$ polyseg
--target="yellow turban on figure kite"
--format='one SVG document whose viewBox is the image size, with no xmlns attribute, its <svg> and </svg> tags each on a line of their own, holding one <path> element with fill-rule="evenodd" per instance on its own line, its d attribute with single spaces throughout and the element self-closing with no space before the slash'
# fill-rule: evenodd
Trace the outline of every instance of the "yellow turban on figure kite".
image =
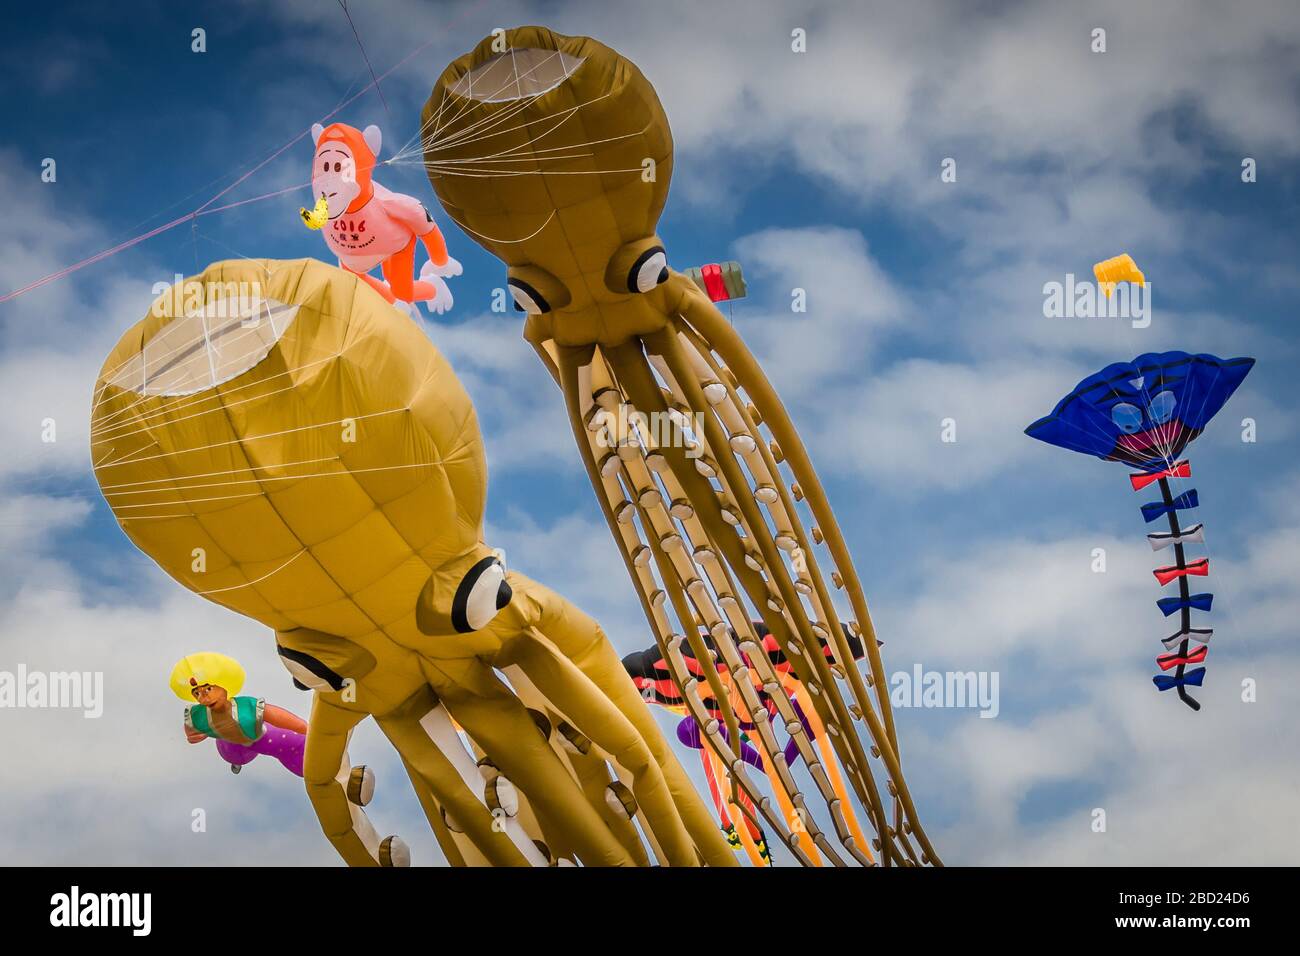
<svg viewBox="0 0 1300 956">
<path fill-rule="evenodd" d="M 198 652 L 187 655 L 177 662 L 170 675 L 169 685 L 177 697 L 189 704 L 195 702 L 192 690 L 195 686 L 210 684 L 221 688 L 231 697 L 237 696 L 242 688 L 245 680 L 245 671 L 238 661 L 226 655 L 215 652 Z"/>
</svg>

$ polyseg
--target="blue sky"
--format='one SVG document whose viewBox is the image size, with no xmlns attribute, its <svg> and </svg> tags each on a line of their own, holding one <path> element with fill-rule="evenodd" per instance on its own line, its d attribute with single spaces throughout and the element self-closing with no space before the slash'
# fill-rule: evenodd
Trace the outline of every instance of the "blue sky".
<svg viewBox="0 0 1300 956">
<path fill-rule="evenodd" d="M 733 319 L 778 386 L 818 463 L 859 566 L 890 671 L 924 668 L 999 671 L 1002 712 L 992 721 L 962 710 L 900 711 L 906 775 L 939 851 L 953 863 L 1295 863 L 1300 856 L 1294 715 L 1300 472 L 1294 425 L 1300 193 L 1300 16 L 1289 2 L 1243 4 L 1230 15 L 1208 3 L 964 4 L 743 3 L 719 14 L 684 4 L 352 2 L 349 6 L 372 64 L 382 73 L 430 38 L 433 43 L 382 82 L 335 118 L 384 128 L 386 155 L 416 132 L 420 107 L 441 68 L 495 27 L 534 22 L 598 38 L 634 59 L 660 91 L 678 143 L 674 182 L 660 231 L 674 267 L 738 258 L 751 284 Z M 4 786 L 27 826 L 0 828 L 0 857 L 33 862 L 332 861 L 294 781 L 259 763 L 234 780 L 211 754 L 184 745 L 165 678 L 172 662 L 197 643 L 241 657 L 254 692 L 302 711 L 260 628 L 183 591 L 128 545 L 98 495 L 84 453 L 89 390 L 106 351 L 147 309 L 152 284 L 230 256 L 328 258 L 321 239 L 297 223 L 306 189 L 202 218 L 0 306 L 0 603 L 0 668 L 103 669 L 109 698 L 98 722 L 61 712 L 0 711 Z M 194 209 L 370 81 L 342 10 L 322 0 L 261 4 L 43 4 L 10 18 L 3 45 L 0 174 L 12 207 L 0 244 L 0 294 Z M 1170 348 L 1259 359 L 1244 387 L 1190 451 L 1211 545 L 1216 634 L 1200 715 L 1150 687 L 1151 660 L 1165 631 L 1137 504 L 1121 468 L 1034 443 L 1020 433 L 1083 376 L 1109 362 Z M 518 318 L 488 311 L 502 268 L 440 215 L 453 254 L 463 262 L 453 314 L 425 323 L 431 339 L 448 354 L 481 411 L 491 468 L 489 536 L 520 567 L 585 606 L 624 652 L 650 643 L 569 437 L 559 396 L 519 335 Z M 1045 318 L 1042 285 L 1128 251 L 1153 283 L 1152 325 L 1139 330 L 1120 320 Z M 368 730 L 353 748 L 382 771 L 375 816 L 412 841 L 418 863 L 437 858 L 385 743 Z M 306 137 L 218 202 L 241 200 L 306 181 L 311 148 Z M 419 165 L 399 165 L 378 178 L 438 209 Z M 209 809 L 212 841 L 188 832 L 192 806 Z M 1242 678 L 1259 680 L 1259 702 L 1239 701 Z M 1105 807 L 1111 830 L 1091 833 L 1089 812 Z M 793 288 L 807 290 L 808 312 L 789 311 Z M 59 423 L 55 444 L 39 441 L 44 417 Z M 1107 549 L 1107 573 L 1090 571 L 1093 548 Z M 190 52 L 193 28 L 206 29 L 207 53 Z M 794 28 L 807 30 L 807 53 L 790 51 Z M 957 442 L 940 442 L 942 419 L 956 420 Z M 940 182 L 943 159 L 956 159 L 957 182 Z M 1244 157 L 1257 161 L 1258 181 L 1241 182 Z M 1095 27 L 1106 29 L 1106 53 L 1089 50 Z M 44 158 L 57 161 L 57 182 L 40 181 Z M 1256 421 L 1257 442 L 1241 442 L 1243 418 Z"/>
</svg>

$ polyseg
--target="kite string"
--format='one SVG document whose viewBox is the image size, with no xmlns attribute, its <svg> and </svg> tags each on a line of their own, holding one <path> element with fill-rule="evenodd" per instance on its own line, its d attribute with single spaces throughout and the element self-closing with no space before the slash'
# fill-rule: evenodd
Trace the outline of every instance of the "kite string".
<svg viewBox="0 0 1300 956">
<path fill-rule="evenodd" d="M 307 552 L 307 548 L 302 548 L 278 567 L 254 580 L 231 586 L 221 588 L 205 590 L 196 590 L 195 593 L 202 596 L 236 590 L 258 584 L 282 570 Z"/>
<path fill-rule="evenodd" d="M 25 286 L 0 296 L 0 303 L 4 303 L 121 252 L 195 218 L 199 215 L 231 208 L 257 200 L 253 199 L 228 204 L 209 210 L 210 206 L 308 135 L 310 129 L 304 130 L 193 211 L 146 232 L 33 281 Z M 429 47 L 442 34 L 437 34 L 422 43 L 382 74 L 344 101 L 321 119 L 329 119 L 357 99 L 375 85 Z M 276 193 L 256 198 L 262 200 Z"/>
<path fill-rule="evenodd" d="M 424 150 L 426 145 L 423 141 L 425 134 L 431 132 L 427 146 L 430 150 L 446 145 L 460 137 L 497 126 L 514 115 L 523 111 L 547 91 L 525 96 L 501 110 L 487 115 L 448 136 L 447 140 L 440 142 L 438 138 L 443 129 L 448 128 L 473 107 L 475 100 L 468 96 L 464 96 L 454 115 L 444 124 L 441 118 L 446 107 L 448 90 L 444 85 L 443 98 L 437 110 L 404 145 L 390 161 L 397 161 Z M 518 81 L 544 66 L 560 52 L 556 51 L 520 75 L 511 76 L 489 96 L 494 97 L 505 89 L 512 81 L 518 86 Z M 422 141 L 418 148 L 412 149 L 412 145 L 418 137 Z"/>
<path fill-rule="evenodd" d="M 189 213 L 142 234 L 34 281 L 25 286 L 0 297 L 0 303 L 5 302 L 57 280 L 95 263 L 134 246 L 194 218 L 198 215 L 197 211 Z"/>
<path fill-rule="evenodd" d="M 373 82 L 376 91 L 380 99 L 391 127 L 396 125 L 377 77 L 346 4 L 346 0 L 338 0 L 340 6 L 344 13 Z"/>
</svg>

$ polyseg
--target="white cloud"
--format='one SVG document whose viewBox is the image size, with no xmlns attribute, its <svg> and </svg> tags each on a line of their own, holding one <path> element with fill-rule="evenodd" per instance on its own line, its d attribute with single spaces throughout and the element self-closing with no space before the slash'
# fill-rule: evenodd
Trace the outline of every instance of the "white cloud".
<svg viewBox="0 0 1300 956">
<path fill-rule="evenodd" d="M 1299 701 L 1300 666 L 1288 650 L 1293 642 L 1297 586 L 1287 570 L 1300 543 L 1300 527 L 1288 526 L 1250 541 L 1244 557 L 1212 552 L 1209 587 L 1216 595 L 1215 611 L 1204 620 L 1215 629 L 1199 714 L 1184 710 L 1171 693 L 1156 693 L 1149 680 L 1163 620 L 1151 605 L 1160 592 L 1148 571 L 1157 564 L 1136 530 L 1129 540 L 1095 534 L 1050 541 L 986 539 L 918 568 L 920 587 L 906 601 L 876 612 L 889 669 L 908 669 L 915 660 L 928 669 L 989 670 L 1000 674 L 1000 713 L 996 719 L 980 719 L 974 711 L 917 713 L 898 711 L 914 791 L 922 794 L 922 811 L 945 821 L 930 832 L 950 863 L 1120 865 L 1294 864 L 1300 856 L 1295 793 L 1300 784 L 1300 745 L 1284 729 Z M 1094 575 L 1090 568 L 1092 547 L 1106 548 L 1108 572 Z M 1106 811 L 1107 832 L 1091 831 L 1093 808 Z M 1241 699 L 1244 680 L 1257 683 L 1257 703 Z"/>
<path fill-rule="evenodd" d="M 109 267 L 96 266 L 41 287 L 0 306 L 0 449 L 0 480 L 18 476 L 69 477 L 88 474 L 89 423 L 93 386 L 105 357 L 124 330 L 143 316 L 152 300 L 151 287 L 161 276 L 132 252 Z M 23 168 L 14 154 L 0 151 L 0 189 L 14 197 L 14 227 L 0 238 L 0 287 L 9 292 L 113 242 L 97 221 L 55 203 L 56 184 L 41 185 L 36 172 Z"/>
<path fill-rule="evenodd" d="M 1246 222 L 1184 205 L 1179 186 L 1218 177 L 1237 185 L 1237 152 L 1276 170 L 1298 153 L 1296 21 L 1289 3 L 1255 4 L 1249 16 L 1226 16 L 1210 3 L 987 8 L 919 1 L 872 20 L 850 4 L 749 2 L 731 7 L 556 5 L 547 14 L 558 29 L 597 36 L 634 58 L 660 90 L 680 149 L 670 213 L 684 221 L 751 202 L 750 179 L 804 173 L 841 209 L 880 212 L 934 251 L 926 274 L 903 283 L 882 267 L 861 232 L 835 227 L 771 228 L 739 240 L 735 249 L 760 290 L 745 306 L 742 333 L 764 361 L 825 470 L 877 489 L 955 493 L 1030 462 L 1034 446 L 1020 431 L 1104 355 L 1133 354 L 1186 340 L 1221 354 L 1236 350 L 1235 293 L 1215 291 L 1216 270 L 1285 290 L 1295 285 L 1285 243 L 1248 258 L 1217 254 L 1244 234 Z M 1004 672 L 1002 717 L 934 728 L 914 714 L 899 713 L 911 780 L 923 811 L 951 821 L 931 832 L 949 862 L 1296 862 L 1296 751 L 1283 732 L 1295 708 L 1296 665 L 1282 649 L 1294 628 L 1295 495 L 1279 495 L 1275 529 L 1244 552 L 1213 556 L 1220 592 L 1233 598 L 1200 715 L 1190 716 L 1133 670 L 1158 621 L 1142 541 L 1081 532 L 1058 542 L 1007 536 L 955 547 L 917 571 L 929 584 L 907 596 L 868 585 L 892 666 L 911 660 Z M 0 655 L 38 668 L 103 670 L 110 700 L 100 721 L 61 711 L 1 712 L 7 756 L 0 777 L 16 827 L 0 828 L 0 858 L 36 862 L 334 862 L 293 777 L 262 760 L 234 779 L 207 748 L 184 745 L 164 679 L 172 659 L 200 644 L 236 654 L 250 670 L 249 689 L 299 708 L 261 628 L 179 590 L 139 555 L 121 562 L 135 586 L 104 595 L 101 570 L 59 557 L 96 502 L 14 492 L 38 479 L 87 477 L 85 426 L 90 384 L 108 347 L 140 314 L 158 268 L 131 252 L 136 281 L 93 268 L 2 307 L 0 474 L 11 494 L 0 508 Z M 510 314 L 429 328 L 479 406 L 493 472 L 543 467 L 576 475 L 584 502 L 576 513 L 540 524 L 522 508 L 497 511 L 488 536 L 517 565 L 596 615 L 622 652 L 649 643 L 632 593 L 578 466 L 561 399 Z M 383 84 L 396 118 L 383 126 L 393 144 L 416 131 L 416 109 L 443 65 L 492 27 L 533 20 L 530 6 L 405 3 L 357 18 L 370 57 L 381 72 L 428 35 L 439 39 Z M 1041 317 L 1041 284 L 1120 251 L 1132 251 L 1159 289 L 1206 296 L 1205 309 L 1157 311 L 1152 330 L 1053 324 Z M 7 290 L 116 241 L 93 218 L 60 206 L 16 155 L 0 156 L 12 227 L 0 240 L 0 288 Z M 346 22 L 334 8 L 302 0 L 276 7 L 291 33 L 264 53 L 353 81 L 365 72 Z M 390 746 L 365 724 L 353 755 L 381 765 L 375 819 L 409 838 L 421 862 L 437 857 Z M 282 131 L 304 127 L 319 104 L 317 87 L 297 77 L 260 87 L 259 114 Z M 1239 399 L 1276 441 L 1287 410 L 1245 390 Z M 296 228 L 292 215 L 268 220 L 253 206 L 230 215 L 272 239 Z M 294 159 L 259 176 L 257 192 L 294 183 Z M 1261 704 L 1236 704 L 1236 680 L 1261 675 Z M 340 118 L 382 117 L 378 97 L 369 92 Z M 1111 52 L 1087 53 L 1088 29 L 1106 23 Z M 1282 356 L 1290 346 L 1252 329 L 1251 346 Z M 1092 546 L 1107 547 L 1110 571 L 1094 576 L 1087 566 Z M 788 312 L 789 287 L 809 289 L 809 313 Z M 791 27 L 809 29 L 809 54 L 789 53 Z M 1109 834 L 1088 832 L 1090 807 L 1107 808 Z M 881 361 L 885 342 L 913 345 L 915 357 Z M 207 837 L 189 833 L 192 807 L 209 809 Z M 958 158 L 958 184 L 938 182 L 942 157 Z M 941 418 L 957 419 L 958 443 L 939 443 Z M 38 441 L 43 417 L 58 421 L 56 445 Z M 1042 793 L 1068 789 L 1073 803 L 1054 808 Z M 1204 127 L 1190 143 L 1173 117 Z M 72 82 L 56 68 L 45 83 Z"/>
<path fill-rule="evenodd" d="M 102 716 L 87 719 L 81 709 L 0 709 L 5 758 L 0 764 L 0 786 L 6 794 L 6 819 L 21 824 L 0 828 L 0 858 L 16 863 L 96 865 L 135 863 L 241 865 L 331 864 L 339 861 L 319 829 L 298 779 L 269 758 L 259 758 L 235 778 L 210 744 L 187 745 L 181 727 L 181 704 L 166 685 L 172 664 L 186 653 L 210 648 L 237 657 L 248 671 L 247 691 L 306 716 L 311 699 L 293 688 L 274 652 L 271 631 L 178 588 L 144 557 L 132 553 L 122 561 L 130 584 L 103 598 L 88 597 L 88 568 L 53 556 L 53 531 L 74 532 L 86 510 L 73 502 L 14 500 L 0 514 L 0 541 L 6 554 L 19 547 L 23 566 L 6 561 L 6 593 L 0 601 L 0 670 L 103 674 Z M 354 736 L 351 756 L 376 767 L 380 787 L 369 812 L 377 827 L 402 834 L 420 863 L 441 860 L 392 745 L 367 721 Z M 205 810 L 207 832 L 192 833 L 192 811 Z M 22 525 L 8 520 L 16 511 L 25 517 Z"/>
<path fill-rule="evenodd" d="M 828 386 L 801 403 L 801 418 L 822 468 L 835 475 L 861 477 L 911 495 L 937 488 L 951 490 L 967 487 L 1035 459 L 1036 448 L 1022 433 L 1028 422 L 1052 408 L 1070 374 L 1062 362 L 1023 363 L 1011 358 L 977 363 L 946 362 L 918 358 L 900 361 L 858 383 Z M 944 441 L 948 419 L 953 422 L 955 441 Z"/>
<path fill-rule="evenodd" d="M 868 367 L 881 338 L 909 318 L 909 304 L 871 253 L 860 231 L 827 226 L 791 229 L 769 229 L 743 237 L 735 243 L 749 282 L 766 283 L 772 308 L 756 313 L 747 304 L 742 310 L 742 332 L 750 349 L 767 365 L 780 369 L 782 395 L 794 397 L 818 389 L 828 378 L 857 373 Z M 798 289 L 806 312 L 793 310 Z"/>
<path fill-rule="evenodd" d="M 571 433 L 562 393 L 522 335 L 518 315 L 512 310 L 504 316 L 490 312 L 454 325 L 423 324 L 427 334 L 452 365 L 475 405 L 485 443 L 491 473 L 520 469 L 565 470 L 582 473 Z"/>
</svg>

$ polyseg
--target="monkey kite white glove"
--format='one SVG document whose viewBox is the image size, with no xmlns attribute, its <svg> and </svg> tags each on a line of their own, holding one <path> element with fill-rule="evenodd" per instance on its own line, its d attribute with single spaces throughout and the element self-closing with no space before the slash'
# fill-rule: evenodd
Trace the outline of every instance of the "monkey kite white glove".
<svg viewBox="0 0 1300 956">
<path fill-rule="evenodd" d="M 448 256 L 446 263 L 441 266 L 436 266 L 430 261 L 426 261 L 422 269 L 419 277 L 421 281 L 430 281 L 430 277 L 454 277 L 462 274 L 462 266 L 455 258 Z"/>
<path fill-rule="evenodd" d="M 451 291 L 443 279 L 439 276 L 422 274 L 421 281 L 430 282 L 438 291 L 434 298 L 425 302 L 427 308 L 432 312 L 440 315 L 445 313 L 453 307 L 454 301 Z"/>
<path fill-rule="evenodd" d="M 441 266 L 436 266 L 430 261 L 426 261 L 421 270 L 419 277 L 419 281 L 431 283 L 438 291 L 434 299 L 426 301 L 426 307 L 432 312 L 440 315 L 446 313 L 454 304 L 452 293 L 442 277 L 453 277 L 462 274 L 462 266 L 458 261 L 449 256 L 446 263 Z"/>
</svg>

